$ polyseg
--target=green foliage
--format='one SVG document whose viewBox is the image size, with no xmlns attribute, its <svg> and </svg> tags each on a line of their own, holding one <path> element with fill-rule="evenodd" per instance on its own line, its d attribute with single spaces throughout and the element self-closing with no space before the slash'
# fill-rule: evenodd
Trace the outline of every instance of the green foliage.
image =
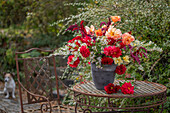
<svg viewBox="0 0 170 113">
<path fill-rule="evenodd" d="M 26 14 L 25 14 L 27 10 L 26 5 L 27 5 L 29 4 L 25 1 L 27 0 L 1 0 L 0 3 L 0 27 L 8 27 L 13 24 L 19 24 L 23 22 L 26 16 Z"/>
<path fill-rule="evenodd" d="M 65 23 L 61 24 L 56 24 L 55 26 L 51 26 L 49 25 L 57 20 L 67 17 L 67 16 L 71 14 L 69 13 L 76 14 L 77 10 L 76 9 L 78 8 L 72 7 L 64 7 L 64 3 L 72 2 L 75 0 L 65 0 L 61 2 L 60 0 L 50 0 L 52 1 L 46 0 L 38 0 L 39 2 L 32 0 L 32 2 L 30 6 L 28 7 L 29 11 L 27 13 L 26 20 L 25 22 L 28 29 L 36 28 L 39 31 L 44 34 L 51 35 L 55 36 L 56 34 L 63 25 Z"/>
</svg>

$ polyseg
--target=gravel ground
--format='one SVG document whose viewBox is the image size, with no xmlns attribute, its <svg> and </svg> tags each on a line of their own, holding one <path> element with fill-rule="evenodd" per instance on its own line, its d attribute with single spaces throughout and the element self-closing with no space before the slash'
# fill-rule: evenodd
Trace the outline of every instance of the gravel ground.
<svg viewBox="0 0 170 113">
<path fill-rule="evenodd" d="M 9 99 L 5 99 L 5 95 L 1 94 L 0 95 L 0 113 L 20 113 L 20 107 L 19 92 L 17 88 L 15 94 L 16 98 L 14 100 L 11 96 Z M 40 113 L 40 110 L 37 110 L 40 108 L 40 104 L 32 104 L 24 106 L 24 110 L 26 110 L 26 113 Z M 65 106 L 63 107 L 56 107 L 58 108 L 54 110 L 56 111 L 51 112 L 54 113 L 75 113 L 74 111 L 74 107 L 71 107 Z M 0 91 L 3 91 L 4 85 L 1 81 L 0 84 Z M 26 93 L 23 94 L 23 100 L 27 100 L 24 97 L 26 97 Z M 53 103 L 53 105 L 56 105 L 56 103 Z M 58 109 L 59 109 L 61 110 L 56 110 Z M 77 112 L 80 113 L 82 112 Z M 34 112 L 33 110 L 34 108 Z"/>
<path fill-rule="evenodd" d="M 3 111 L 5 111 L 7 113 L 20 113 L 20 109 L 21 111 L 20 107 L 19 92 L 20 91 L 16 88 L 15 94 L 16 98 L 14 100 L 10 95 L 10 98 L 6 99 L 4 94 L 0 94 L 0 113 Z M 34 104 L 32 105 L 28 105 L 24 107 L 27 111 L 28 109 L 28 112 L 31 112 L 31 109 L 36 109 L 40 108 L 39 104 Z M 0 91 L 3 91 L 4 85 L 4 83 L 0 82 Z M 24 102 L 26 99 L 24 97 L 26 97 L 26 93 L 23 93 L 23 98 Z"/>
<path fill-rule="evenodd" d="M 1 94 L 0 95 L 0 109 L 6 111 L 8 113 L 19 113 L 20 110 L 19 101 L 18 91 L 17 90 L 15 95 L 16 97 L 14 100 L 11 96 L 9 99 L 5 99 L 5 95 Z M 4 85 L 4 83 L 0 82 L 0 91 L 3 91 Z"/>
</svg>

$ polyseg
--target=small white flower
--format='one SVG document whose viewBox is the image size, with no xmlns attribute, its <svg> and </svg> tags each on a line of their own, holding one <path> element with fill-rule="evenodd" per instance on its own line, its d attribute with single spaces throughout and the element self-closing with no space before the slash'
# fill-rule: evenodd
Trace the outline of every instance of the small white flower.
<svg viewBox="0 0 170 113">
<path fill-rule="evenodd" d="M 152 43 L 152 41 L 149 41 L 149 45 L 153 44 Z"/>
<path fill-rule="evenodd" d="M 70 51 L 74 51 L 73 47 L 71 50 L 70 48 Z"/>
<path fill-rule="evenodd" d="M 87 44 L 86 43 L 82 43 L 81 46 L 87 46 Z"/>
<path fill-rule="evenodd" d="M 101 61 L 101 57 L 98 57 L 97 60 Z"/>
<path fill-rule="evenodd" d="M 96 41 L 99 41 L 101 39 L 98 37 L 97 36 Z"/>
<path fill-rule="evenodd" d="M 74 54 L 78 54 L 77 50 L 76 52 L 75 50 Z"/>
<path fill-rule="evenodd" d="M 79 39 L 78 42 L 80 45 L 82 43 Z"/>
<path fill-rule="evenodd" d="M 142 65 L 139 65 L 138 69 L 142 71 L 144 71 L 144 69 Z"/>
</svg>

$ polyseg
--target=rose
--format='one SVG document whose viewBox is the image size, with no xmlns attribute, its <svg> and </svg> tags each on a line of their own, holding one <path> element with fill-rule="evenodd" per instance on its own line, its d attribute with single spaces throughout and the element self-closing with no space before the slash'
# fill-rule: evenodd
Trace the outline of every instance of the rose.
<svg viewBox="0 0 170 113">
<path fill-rule="evenodd" d="M 74 57 L 74 55 L 70 55 L 68 58 L 68 60 L 67 65 L 68 63 L 70 67 L 74 67 L 73 68 L 78 66 L 78 65 L 80 61 L 78 56 L 76 62 L 75 60 L 73 64 L 71 63 Z"/>
<path fill-rule="evenodd" d="M 129 45 L 131 42 L 135 40 L 133 36 L 128 33 L 124 33 L 122 36 L 122 41 L 125 45 Z"/>
<path fill-rule="evenodd" d="M 105 47 L 104 50 L 104 54 L 107 56 L 112 56 L 113 58 L 115 57 L 119 58 L 118 57 L 122 55 L 122 53 L 120 52 L 122 52 L 119 47 L 111 46 L 107 47 Z"/>
<path fill-rule="evenodd" d="M 83 57 L 87 58 L 90 54 L 90 53 L 89 49 L 85 46 L 82 46 L 80 49 L 80 53 L 81 53 Z"/>
<path fill-rule="evenodd" d="M 124 74 L 126 70 L 126 69 L 125 65 L 121 64 L 120 66 L 117 66 L 115 72 L 120 75 Z"/>
<path fill-rule="evenodd" d="M 131 82 L 126 82 L 120 87 L 122 88 L 120 88 L 122 93 L 125 94 L 133 94 L 134 92 L 134 86 L 132 86 Z"/>
</svg>

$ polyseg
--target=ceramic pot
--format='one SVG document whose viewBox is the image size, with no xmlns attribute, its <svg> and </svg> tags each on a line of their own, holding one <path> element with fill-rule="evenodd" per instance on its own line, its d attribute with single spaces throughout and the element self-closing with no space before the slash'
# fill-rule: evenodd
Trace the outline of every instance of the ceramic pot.
<svg viewBox="0 0 170 113">
<path fill-rule="evenodd" d="M 95 86 L 98 90 L 102 90 L 105 88 L 103 87 L 109 84 L 109 83 L 113 83 L 115 78 L 115 72 L 117 65 L 114 64 L 110 65 L 104 65 L 102 69 L 98 68 L 95 67 L 97 66 L 93 63 L 91 63 L 92 78 L 93 82 L 94 82 Z"/>
</svg>

